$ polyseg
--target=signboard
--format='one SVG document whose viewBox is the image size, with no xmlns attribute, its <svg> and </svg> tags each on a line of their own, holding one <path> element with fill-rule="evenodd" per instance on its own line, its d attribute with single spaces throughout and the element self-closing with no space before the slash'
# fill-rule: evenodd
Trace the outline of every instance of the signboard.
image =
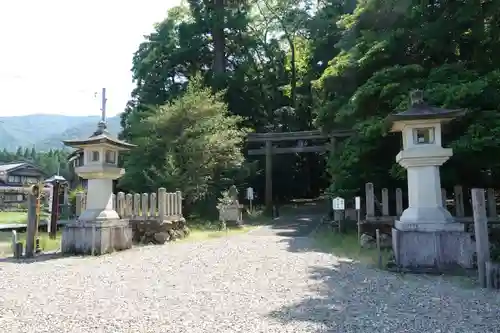
<svg viewBox="0 0 500 333">
<path fill-rule="evenodd" d="M 332 200 L 332 204 L 333 210 L 345 210 L 345 201 L 344 199 L 340 197 L 337 197 Z"/>
<path fill-rule="evenodd" d="M 248 187 L 246 192 L 246 196 L 247 200 L 253 200 L 254 198 L 254 191 L 252 187 Z"/>
<path fill-rule="evenodd" d="M 355 208 L 356 210 L 360 210 L 361 208 L 361 199 L 358 195 L 356 198 L 355 196 Z"/>
</svg>

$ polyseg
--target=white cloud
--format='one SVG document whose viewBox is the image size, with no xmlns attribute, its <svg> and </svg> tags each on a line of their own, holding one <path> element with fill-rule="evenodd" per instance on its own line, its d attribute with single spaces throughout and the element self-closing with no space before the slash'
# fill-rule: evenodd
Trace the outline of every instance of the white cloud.
<svg viewBox="0 0 500 333">
<path fill-rule="evenodd" d="M 130 70 L 133 53 L 146 34 L 152 31 L 154 23 L 161 21 L 166 15 L 168 9 L 179 4 L 181 0 L 88 0 L 84 1 L 52 0 L 17 0 L 0 2 L 0 90 L 1 94 L 0 109 L 0 116 L 7 116 L 38 113 L 49 113 L 73 115 L 99 114 L 99 100 L 94 98 L 94 93 L 103 87 L 107 88 L 108 102 L 107 107 L 109 115 L 122 112 L 133 87 Z"/>
</svg>

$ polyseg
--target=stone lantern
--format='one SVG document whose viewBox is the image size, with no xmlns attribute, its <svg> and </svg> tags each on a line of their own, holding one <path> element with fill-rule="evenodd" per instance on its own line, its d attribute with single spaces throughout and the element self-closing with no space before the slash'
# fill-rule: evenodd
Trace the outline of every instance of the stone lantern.
<svg viewBox="0 0 500 333">
<path fill-rule="evenodd" d="M 442 148 L 442 125 L 464 114 L 465 110 L 452 110 L 442 109 L 430 106 L 424 101 L 422 91 L 412 91 L 411 96 L 411 106 L 409 110 L 392 115 L 387 118 L 392 124 L 392 132 L 402 132 L 403 148 L 396 157 L 396 161 L 407 170 L 408 190 L 408 207 L 403 213 L 393 229 L 393 247 L 397 264 L 404 267 L 426 267 L 465 266 L 472 266 L 471 239 L 469 234 L 464 231 L 464 225 L 456 221 L 442 203 L 440 174 L 439 167 L 453 155 L 452 148 Z"/>
<path fill-rule="evenodd" d="M 83 164 L 75 168 L 75 173 L 80 177 L 88 180 L 85 209 L 76 222 L 66 225 L 63 231 L 62 240 L 62 253 L 85 254 L 95 253 L 99 254 L 131 248 L 132 244 L 132 232 L 127 220 L 123 220 L 114 209 L 112 199 L 113 181 L 124 175 L 125 170 L 118 167 L 118 155 L 120 151 L 126 151 L 135 146 L 112 137 L 106 129 L 106 124 L 103 116 L 103 120 L 99 122 L 97 131 L 89 138 L 77 140 L 67 140 L 62 142 L 67 146 L 79 149 L 83 154 Z"/>
</svg>

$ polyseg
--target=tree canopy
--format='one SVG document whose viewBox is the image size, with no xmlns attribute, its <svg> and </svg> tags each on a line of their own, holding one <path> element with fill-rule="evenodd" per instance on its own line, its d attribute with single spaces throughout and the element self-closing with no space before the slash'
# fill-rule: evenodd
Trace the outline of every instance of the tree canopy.
<svg viewBox="0 0 500 333">
<path fill-rule="evenodd" d="M 444 137 L 445 144 L 454 148 L 455 155 L 443 168 L 443 185 L 449 186 L 457 184 L 493 187 L 500 184 L 499 151 L 500 60 L 496 56 L 500 48 L 500 0 L 471 1 L 349 0 L 292 1 L 288 0 L 258 0 L 254 2 L 190 0 L 184 5 L 173 8 L 145 39 L 134 55 L 132 69 L 136 87 L 122 117 L 123 137 L 141 147 L 127 156 L 128 175 L 121 184 L 139 190 L 165 186 L 170 190 L 182 187 L 194 204 L 200 196 L 213 194 L 215 182 L 250 184 L 263 196 L 263 159 L 246 156 L 243 138 L 247 129 L 259 132 L 278 132 L 316 129 L 354 129 L 355 134 L 341 143 L 334 154 L 277 155 L 274 159 L 274 192 L 277 199 L 316 195 L 329 186 L 329 192 L 349 195 L 359 192 L 368 181 L 385 187 L 400 186 L 406 176 L 394 159 L 401 146 L 401 136 L 389 133 L 384 118 L 391 113 L 403 110 L 409 106 L 408 94 L 413 89 L 423 89 L 428 103 L 440 107 L 469 109 L 467 116 L 453 123 Z"/>
</svg>

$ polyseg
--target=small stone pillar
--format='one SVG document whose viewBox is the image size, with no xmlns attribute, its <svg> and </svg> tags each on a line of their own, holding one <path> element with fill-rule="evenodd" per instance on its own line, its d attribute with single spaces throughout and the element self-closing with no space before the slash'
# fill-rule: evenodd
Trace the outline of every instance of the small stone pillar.
<svg viewBox="0 0 500 333">
<path fill-rule="evenodd" d="M 76 167 L 75 171 L 79 177 L 88 180 L 85 208 L 76 222 L 66 225 L 63 231 L 62 240 L 62 252 L 72 254 L 101 254 L 131 248 L 132 244 L 132 232 L 127 219 L 122 219 L 113 207 L 113 180 L 120 178 L 124 173 L 124 169 L 118 167 L 118 152 L 128 150 L 134 146 L 114 138 L 106 131 L 106 124 L 104 120 L 99 123 L 97 131 L 88 139 L 63 141 L 65 145 L 81 149 L 83 153 L 84 160 L 83 165 Z"/>
<path fill-rule="evenodd" d="M 396 161 L 407 170 L 409 205 L 403 212 L 393 228 L 393 247 L 397 265 L 408 268 L 436 268 L 440 270 L 450 267 L 461 266 L 465 268 L 472 267 L 473 246 L 470 235 L 465 232 L 464 225 L 456 222 L 447 209 L 443 208 L 439 167 L 453 155 L 452 148 L 442 148 L 441 135 L 442 125 L 465 112 L 461 110 L 449 110 L 432 107 L 424 103 L 422 91 L 414 91 L 411 95 L 411 108 L 406 111 L 389 116 L 393 132 L 401 132 L 403 139 L 403 148 L 396 157 Z"/>
</svg>

